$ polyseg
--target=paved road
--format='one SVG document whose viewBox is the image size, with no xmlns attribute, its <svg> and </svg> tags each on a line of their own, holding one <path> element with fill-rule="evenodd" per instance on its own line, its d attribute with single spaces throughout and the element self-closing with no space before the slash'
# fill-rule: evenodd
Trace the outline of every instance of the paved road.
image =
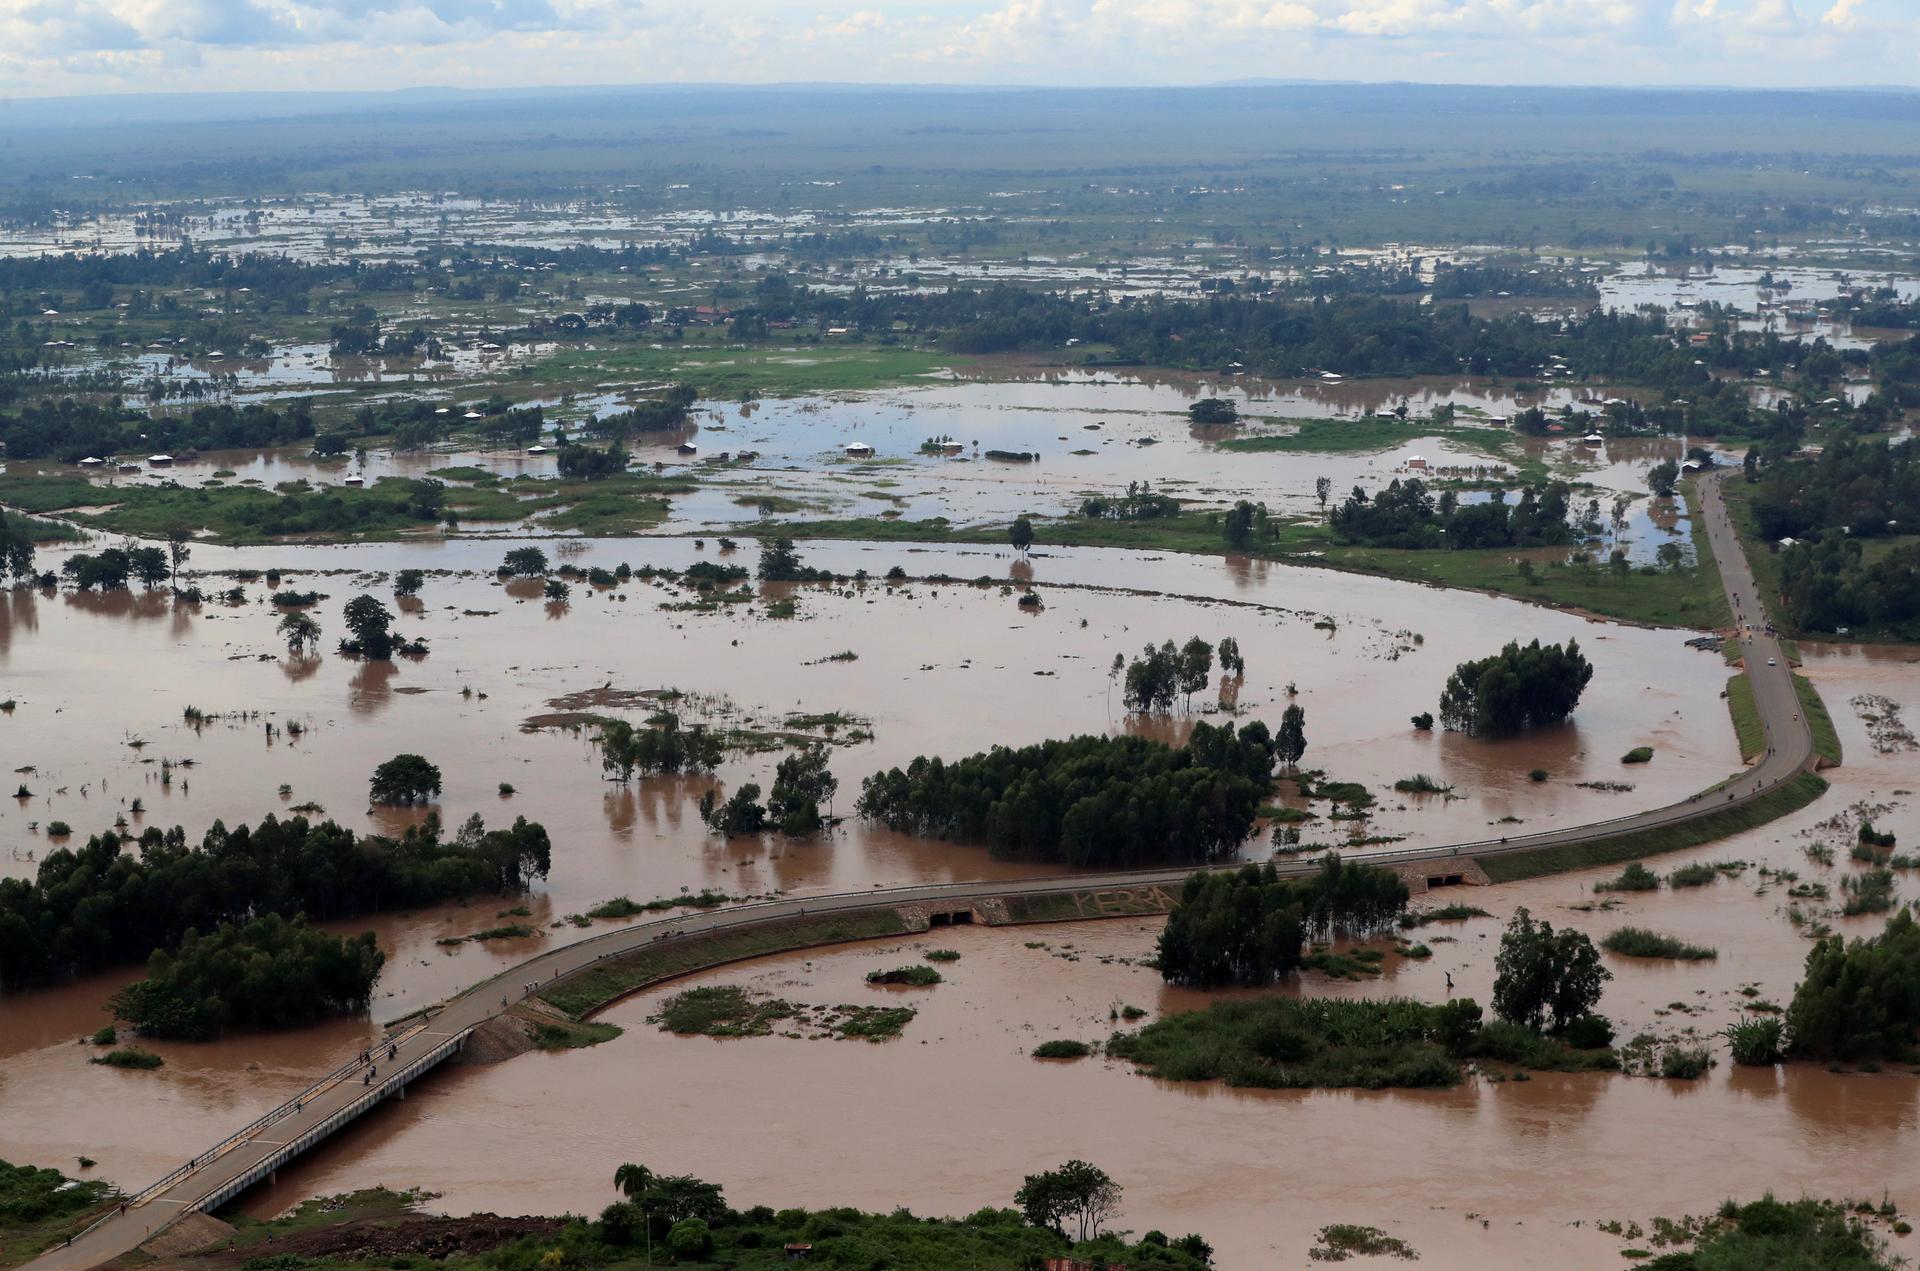
<svg viewBox="0 0 1920 1271">
<path fill-rule="evenodd" d="M 542 987 L 602 960 L 665 940 L 825 913 L 864 911 L 918 902 L 952 902 L 956 909 L 983 898 L 1178 882 L 1192 871 L 1183 868 L 999 882 L 916 886 L 773 901 L 637 924 L 553 949 L 463 993 L 400 1034 L 363 1064 L 356 1061 L 201 1155 L 66 1246 L 49 1252 L 30 1265 L 40 1271 L 80 1271 L 127 1252 L 178 1217 L 231 1187 L 302 1136 L 324 1132 L 329 1120 L 350 1113 L 357 1101 L 369 1101 L 381 1085 L 365 1081 L 370 1067 L 381 1084 L 430 1059 L 437 1049 L 534 995 Z M 1765 631 L 1766 617 L 1721 499 L 1716 475 L 1700 482 L 1701 506 L 1753 683 L 1768 750 L 1761 762 L 1716 788 L 1667 807 L 1589 825 L 1478 843 L 1407 849 L 1366 855 L 1370 863 L 1433 864 L 1440 873 L 1454 860 L 1574 844 L 1679 823 L 1754 798 L 1814 765 L 1812 738 L 1777 640 Z M 1282 873 L 1307 874 L 1317 867 L 1311 860 L 1280 863 Z"/>
</svg>

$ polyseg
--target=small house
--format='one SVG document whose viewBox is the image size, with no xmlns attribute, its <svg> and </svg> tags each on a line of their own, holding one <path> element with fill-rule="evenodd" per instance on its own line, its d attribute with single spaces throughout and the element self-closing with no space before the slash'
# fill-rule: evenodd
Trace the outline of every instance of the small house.
<svg viewBox="0 0 1920 1271">
<path fill-rule="evenodd" d="M 543 455 L 549 453 L 550 448 L 542 444 L 536 444 L 527 448 L 525 453 L 532 455 Z"/>
<path fill-rule="evenodd" d="M 690 442 L 682 442 L 677 447 L 677 453 L 683 456 L 692 456 L 697 454 L 698 450 L 697 446 Z"/>
<path fill-rule="evenodd" d="M 1424 470 L 1428 469 L 1428 460 L 1422 456 L 1416 455 L 1408 458 L 1406 466 L 1411 469 Z"/>
<path fill-rule="evenodd" d="M 1596 432 L 1592 432 L 1585 435 L 1582 439 L 1582 444 L 1591 447 L 1600 447 L 1604 442 L 1604 437 L 1600 434 Z"/>
<path fill-rule="evenodd" d="M 149 465 L 157 467 L 167 466 L 171 466 L 174 461 L 172 456 L 167 454 L 154 454 L 149 456 L 148 461 Z"/>
<path fill-rule="evenodd" d="M 99 457 L 88 456 L 79 461 L 79 465 L 85 467 L 95 467 L 103 465 L 104 461 Z"/>
<path fill-rule="evenodd" d="M 845 455 L 850 458 L 870 458 L 876 453 L 871 445 L 861 442 L 853 442 L 845 445 L 844 450 Z"/>
</svg>

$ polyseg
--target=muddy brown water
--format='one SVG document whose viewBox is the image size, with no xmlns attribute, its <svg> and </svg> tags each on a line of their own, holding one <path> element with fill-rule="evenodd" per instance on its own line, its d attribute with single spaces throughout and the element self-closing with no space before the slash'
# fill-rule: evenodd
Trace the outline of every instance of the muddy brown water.
<svg viewBox="0 0 1920 1271">
<path fill-rule="evenodd" d="M 1701 787 L 1737 765 L 1717 656 L 1685 650 L 1680 632 L 1627 629 L 1484 597 L 1239 560 L 1067 551 L 1020 562 L 993 550 L 819 543 L 806 558 L 832 569 L 1034 577 L 1047 604 L 1026 614 L 996 587 L 798 588 L 799 619 L 667 612 L 668 593 L 630 583 L 625 601 L 577 593 L 558 613 L 475 575 L 435 575 L 398 626 L 432 641 L 432 657 L 387 667 L 283 656 L 267 605 L 176 609 L 161 597 L 0 596 L 0 667 L 16 700 L 6 755 L 36 797 L 0 803 L 8 874 L 30 876 L 54 818 L 92 833 L 141 797 L 147 823 L 202 829 L 311 800 L 356 829 L 394 831 L 408 818 L 367 810 L 364 781 L 379 758 L 416 749 L 443 765 L 445 817 L 529 815 L 555 836 L 554 877 L 526 903 L 537 927 L 617 894 L 643 899 L 706 886 L 741 895 L 1034 873 L 984 853 L 849 825 L 814 843 L 709 838 L 692 807 L 704 779 L 607 784 L 585 738 L 520 728 L 557 698 L 603 685 L 723 693 L 752 718 L 840 710 L 871 719 L 875 740 L 834 752 L 844 811 L 867 772 L 913 757 L 1127 726 L 1105 666 L 1149 639 L 1237 636 L 1249 661 L 1243 717 L 1277 717 L 1291 680 L 1308 712 L 1309 764 L 1370 784 L 1383 806 L 1371 829 L 1419 843 L 1493 836 L 1509 814 L 1531 830 L 1626 813 Z M 964 932 L 963 960 L 899 1043 L 878 1047 L 763 1039 L 733 1047 L 661 1037 L 639 1024 L 653 997 L 615 1008 L 627 1036 L 599 1050 L 441 1076 L 289 1174 L 263 1205 L 376 1181 L 433 1188 L 447 1211 L 594 1209 L 614 1163 L 634 1157 L 721 1180 L 737 1200 L 960 1212 L 1007 1200 L 1019 1174 L 1074 1154 L 1105 1162 L 1129 1185 L 1128 1225 L 1204 1230 L 1238 1267 L 1297 1257 L 1319 1216 L 1391 1226 L 1444 1266 L 1608 1244 L 1564 1224 L 1570 1162 L 1599 1161 L 1591 1218 L 1699 1209 L 1741 1189 L 1873 1190 L 1834 1163 L 1838 1134 L 1871 1170 L 1882 1126 L 1911 1127 L 1911 1085 L 1793 1070 L 1767 1083 L 1722 1069 L 1701 1086 L 1569 1077 L 1419 1096 L 1262 1096 L 1162 1085 L 1093 1062 L 1064 1070 L 1022 1057 L 1034 1039 L 1061 1029 L 1096 1038 L 1116 997 L 1164 1011 L 1180 1004 L 1139 968 L 1036 956 L 1026 939 L 1138 957 L 1151 947 L 1152 924 L 1131 922 L 1042 932 Z M 0 1000 L 0 1157 L 57 1162 L 85 1151 L 105 1176 L 135 1186 L 282 1099 L 364 1042 L 368 1019 L 206 1046 L 159 1045 L 170 1064 L 155 1074 L 92 1067 L 76 1038 L 101 1023 L 103 1001 L 134 969 Z M 1723 949 L 1706 968 L 1626 967 L 1606 1004 L 1631 1029 L 1668 1027 L 1655 1011 L 1700 989 L 1723 1016 L 1748 981 L 1783 1002 L 1805 947 L 1751 873 L 1700 892 L 1633 898 L 1626 911 L 1578 916 L 1595 934 L 1632 915 Z M 1574 726 L 1511 744 L 1413 733 L 1405 716 L 1430 707 L 1454 662 L 1529 636 L 1580 639 L 1599 670 Z M 388 1019 L 574 932 L 446 949 L 433 941 L 494 925 L 510 901 L 487 900 L 347 924 L 376 931 L 390 957 L 373 1015 Z M 318 612 L 331 644 L 344 600 L 403 563 L 479 572 L 497 561 L 500 543 L 196 550 L 195 566 L 288 569 L 284 584 L 331 593 Z M 1912 756 L 1874 757 L 1844 702 L 1860 690 L 1914 702 L 1915 668 L 1894 655 L 1808 651 L 1845 732 L 1857 797 L 1888 797 Z M 1496 923 L 1481 921 L 1379 984 L 1329 989 L 1444 994 L 1443 971 L 1484 1001 Z M 1723 1128 L 1743 1140 L 1737 1175 L 1698 1200 L 1638 1178 L 1636 1152 L 1694 1150 Z M 802 978 L 809 998 L 858 1001 L 867 949 L 719 973 Z M 1839 791 L 1801 817 L 1699 855 L 1774 860 L 1806 871 L 1797 831 L 1842 807 Z M 685 565 L 700 555 L 687 540 L 588 543 L 573 563 Z M 1570 877 L 1470 896 L 1500 914 L 1519 902 L 1564 919 L 1587 881 Z M 1458 785 L 1461 801 L 1408 800 L 1385 787 L 1419 770 Z M 185 705 L 303 722 L 305 735 L 266 737 L 262 717 L 184 725 Z M 717 781 L 768 780 L 776 755 L 729 758 Z M 828 1177 L 794 1167 L 825 1148 L 845 1165 Z M 1623 770 L 1617 756 L 1643 742 L 1657 747 L 1653 765 Z M 1578 789 L 1583 780 L 1631 780 L 1630 794 Z M 1904 807 L 1879 819 L 1906 837 L 1917 829 Z M 1306 1150 L 1327 1169 L 1276 1166 Z M 159 759 L 194 759 L 161 784 Z M 1230 1172 L 1256 1194 L 1205 1184 Z M 1556 774 L 1544 788 L 1523 779 L 1533 765 Z M 1382 1154 L 1410 1134 L 1420 1152 Z M 859 661 L 812 664 L 845 648 Z"/>
<path fill-rule="evenodd" d="M 1625 1241 L 1594 1230 L 1594 1223 L 1709 1212 L 1728 1196 L 1886 1197 L 1906 1211 L 1920 1204 L 1909 1148 L 1920 1123 L 1920 1082 L 1908 1074 L 1835 1074 L 1813 1066 L 1735 1070 L 1714 1035 L 1756 1000 L 1787 1001 L 1808 946 L 1785 917 L 1784 884 L 1762 885 L 1760 865 L 1837 885 L 1851 864 L 1822 868 L 1803 855 L 1809 841 L 1839 842 L 1821 823 L 1858 799 L 1899 805 L 1880 820 L 1904 837 L 1920 831 L 1910 798 L 1892 793 L 1912 781 L 1911 755 L 1875 756 L 1860 723 L 1843 705 L 1837 717 L 1849 758 L 1827 800 L 1772 826 L 1655 862 L 1662 872 L 1692 860 L 1750 862 L 1745 872 L 1703 888 L 1627 896 L 1615 910 L 1584 910 L 1602 870 L 1432 898 L 1479 903 L 1492 917 L 1423 929 L 1436 955 L 1423 963 L 1389 956 L 1383 978 L 1358 983 L 1313 976 L 1285 991 L 1444 998 L 1450 990 L 1488 1001 L 1499 929 L 1516 906 L 1599 937 L 1620 924 L 1647 925 L 1718 949 L 1714 962 L 1672 964 L 1605 955 L 1614 976 L 1602 1004 L 1623 1034 L 1706 1042 L 1720 1063 L 1703 1081 L 1542 1074 L 1525 1083 L 1475 1080 L 1437 1092 L 1263 1092 L 1158 1082 L 1106 1061 L 1037 1063 L 1026 1052 L 1047 1037 L 1104 1038 L 1118 1005 L 1137 1004 L 1156 1016 L 1204 1004 L 1210 995 L 1167 988 L 1136 960 L 1151 953 L 1158 919 L 971 930 L 758 960 L 635 997 L 604 1013 L 625 1035 L 597 1049 L 449 1073 L 313 1155 L 250 1203 L 270 1213 L 305 1196 L 374 1182 L 417 1183 L 442 1191 L 436 1210 L 591 1211 L 612 1199 L 612 1168 L 629 1158 L 723 1182 L 735 1203 L 833 1205 L 951 1214 L 1009 1200 L 1024 1173 L 1076 1155 L 1106 1165 L 1127 1188 L 1121 1226 L 1204 1232 L 1228 1268 L 1304 1265 L 1314 1231 L 1328 1222 L 1373 1223 L 1409 1241 L 1432 1266 L 1616 1265 Z M 666 995 L 694 983 L 735 983 L 800 1002 L 871 1001 L 862 976 L 937 947 L 960 951 L 938 988 L 898 995 L 920 1009 L 900 1040 L 885 1045 L 764 1038 L 728 1042 L 664 1035 L 644 1021 Z M 1814 658 L 1810 669 L 1832 701 L 1866 691 L 1920 701 L 1912 658 Z M 1840 931 L 1869 935 L 1881 920 L 1829 918 Z"/>
</svg>

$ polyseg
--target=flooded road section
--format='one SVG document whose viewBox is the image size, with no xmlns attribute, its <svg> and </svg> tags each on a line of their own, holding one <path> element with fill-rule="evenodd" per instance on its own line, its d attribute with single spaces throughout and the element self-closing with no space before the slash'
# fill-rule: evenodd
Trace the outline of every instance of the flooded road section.
<svg viewBox="0 0 1920 1271">
<path fill-rule="evenodd" d="M 1903 658 L 1826 658 L 1813 651 L 1811 670 L 1832 702 L 1848 758 L 1827 798 L 1791 818 L 1700 850 L 1657 858 L 1661 873 L 1691 861 L 1748 863 L 1705 887 L 1605 898 L 1590 889 L 1609 869 L 1433 897 L 1481 905 L 1490 917 L 1422 929 L 1435 955 L 1422 963 L 1388 955 L 1383 977 L 1359 984 L 1311 974 L 1287 992 L 1446 997 L 1449 989 L 1488 1002 L 1500 929 L 1516 906 L 1594 936 L 1634 923 L 1716 948 L 1715 961 L 1676 964 L 1603 955 L 1614 975 L 1601 1004 L 1624 1038 L 1704 1039 L 1720 1062 L 1702 1081 L 1537 1073 L 1527 1083 L 1470 1078 L 1453 1090 L 1425 1092 L 1263 1092 L 1158 1082 L 1099 1058 L 1064 1064 L 1029 1059 L 1032 1046 L 1051 1037 L 1103 1040 L 1123 1004 L 1159 1015 L 1203 1005 L 1211 995 L 1167 988 L 1138 960 L 1151 955 L 1158 919 L 971 930 L 746 963 L 635 997 L 603 1014 L 626 1033 L 595 1049 L 444 1073 L 309 1157 L 252 1200 L 255 1213 L 273 1213 L 307 1196 L 377 1183 L 432 1187 L 444 1212 L 593 1212 L 612 1199 L 612 1169 L 627 1159 L 722 1182 L 734 1204 L 831 1205 L 953 1214 L 1009 1201 L 1023 1174 L 1078 1156 L 1106 1167 L 1126 1189 L 1121 1227 L 1203 1232 L 1227 1269 L 1304 1265 L 1315 1230 L 1331 1221 L 1375 1224 L 1412 1243 L 1426 1267 L 1616 1266 L 1623 1240 L 1595 1231 L 1595 1222 L 1710 1212 L 1729 1196 L 1888 1197 L 1905 1212 L 1920 1204 L 1910 1147 L 1920 1123 L 1920 1081 L 1906 1073 L 1836 1075 L 1816 1066 L 1734 1069 L 1715 1034 L 1758 1002 L 1787 1003 L 1809 944 L 1787 919 L 1786 883 L 1761 880 L 1762 865 L 1830 885 L 1854 870 L 1830 818 L 1858 800 L 1897 805 L 1876 821 L 1906 839 L 1920 832 L 1911 796 L 1912 753 L 1879 754 L 1847 700 L 1869 692 L 1920 708 L 1920 667 Z M 695 984 L 735 984 L 800 1003 L 870 1002 L 865 972 L 914 960 L 934 947 L 958 950 L 939 987 L 889 996 L 920 1011 L 895 1043 L 671 1037 L 645 1022 L 667 995 Z M 1883 919 L 1823 915 L 1840 932 L 1871 935 Z M 1816 840 L 1840 845 L 1839 864 L 1822 868 L 1803 853 Z"/>
<path fill-rule="evenodd" d="M 581 932 L 559 922 L 615 895 L 645 900 L 707 887 L 736 897 L 1056 872 L 1056 867 L 994 860 L 982 849 L 909 839 L 851 821 L 814 841 L 709 836 L 694 806 L 708 778 L 608 783 L 586 735 L 524 725 L 593 689 L 679 689 L 732 703 L 721 722 L 784 725 L 789 714 L 845 713 L 873 740 L 834 747 L 838 811 L 849 812 L 863 776 L 927 752 L 953 757 L 994 745 L 1130 727 L 1177 740 L 1211 695 L 1170 719 L 1128 722 L 1107 667 L 1150 640 L 1236 637 L 1248 662 L 1239 718 L 1277 720 L 1291 682 L 1307 714 L 1308 764 L 1368 785 L 1380 803 L 1369 823 L 1305 822 L 1305 844 L 1341 844 L 1354 830 L 1411 843 L 1459 841 L 1596 820 L 1668 802 L 1738 767 L 1718 657 L 1684 648 L 1684 633 L 1618 627 L 1476 595 L 1231 559 L 1075 551 L 1023 561 L 993 550 L 848 543 L 806 545 L 806 562 L 832 571 L 1034 579 L 1045 605 L 1026 613 L 999 584 L 774 588 L 798 606 L 794 619 L 766 619 L 765 601 L 703 613 L 662 609 L 687 597 L 634 582 L 605 595 L 581 583 L 568 606 L 550 606 L 481 572 L 499 560 L 498 542 L 196 550 L 195 566 L 284 570 L 281 587 L 327 593 L 316 611 L 331 645 L 345 601 L 363 589 L 390 601 L 386 572 L 403 564 L 436 568 L 418 601 L 397 605 L 399 630 L 429 640 L 431 657 L 387 665 L 287 656 L 259 581 L 244 606 L 175 607 L 165 595 L 0 594 L 0 668 L 15 699 L 7 755 L 32 797 L 0 803 L 7 874 L 31 877 L 59 819 L 82 841 L 124 816 L 131 826 L 181 824 L 195 840 L 217 819 L 232 825 L 310 805 L 362 832 L 394 832 L 418 814 L 369 810 L 365 784 L 373 766 L 395 752 L 421 752 L 444 770 L 443 818 L 529 816 L 554 838 L 553 875 L 525 902 L 540 936 L 446 947 L 435 942 L 495 926 L 513 900 L 489 899 L 343 924 L 376 931 L 388 958 L 371 1015 L 385 1021 Z M 102 1003 L 138 970 L 130 968 L 0 1001 L 0 1146 L 10 1157 L 61 1155 L 83 1140 L 107 1176 L 133 1184 L 161 1171 L 197 1133 L 242 1123 L 362 1044 L 368 1019 L 210 1046 L 160 1045 L 169 1067 L 135 1077 L 92 1066 L 73 1040 L 103 1022 Z M 1455 663 L 1533 635 L 1582 641 L 1599 678 L 1573 725 L 1521 741 L 1493 743 L 1411 729 L 1407 716 L 1432 705 Z M 715 551 L 667 539 L 590 543 L 570 564 L 684 566 Z M 778 751 L 729 757 L 715 781 L 768 783 Z M 1455 786 L 1455 799 L 1397 795 L 1390 783 L 1422 771 Z M 1642 743 L 1656 747 L 1655 763 L 1624 769 L 1618 757 Z M 1263 836 L 1245 849 L 1256 860 L 1271 850 Z M 1524 777 L 1536 765 L 1554 774 L 1544 785 Z M 647 706 L 608 709 L 638 719 Z"/>
</svg>

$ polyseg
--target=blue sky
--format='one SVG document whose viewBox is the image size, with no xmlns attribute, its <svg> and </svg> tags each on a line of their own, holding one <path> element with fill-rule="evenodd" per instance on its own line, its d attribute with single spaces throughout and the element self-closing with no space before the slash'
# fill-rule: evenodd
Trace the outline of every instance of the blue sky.
<svg viewBox="0 0 1920 1271">
<path fill-rule="evenodd" d="M 836 81 L 1007 84 L 1193 84 L 1246 77 L 1486 83 L 1835 86 L 1920 84 L 1920 0 L 677 0 L 672 4 L 631 0 L 0 0 L 0 96 L 32 96 L 111 92 L 717 82 Z"/>
</svg>

